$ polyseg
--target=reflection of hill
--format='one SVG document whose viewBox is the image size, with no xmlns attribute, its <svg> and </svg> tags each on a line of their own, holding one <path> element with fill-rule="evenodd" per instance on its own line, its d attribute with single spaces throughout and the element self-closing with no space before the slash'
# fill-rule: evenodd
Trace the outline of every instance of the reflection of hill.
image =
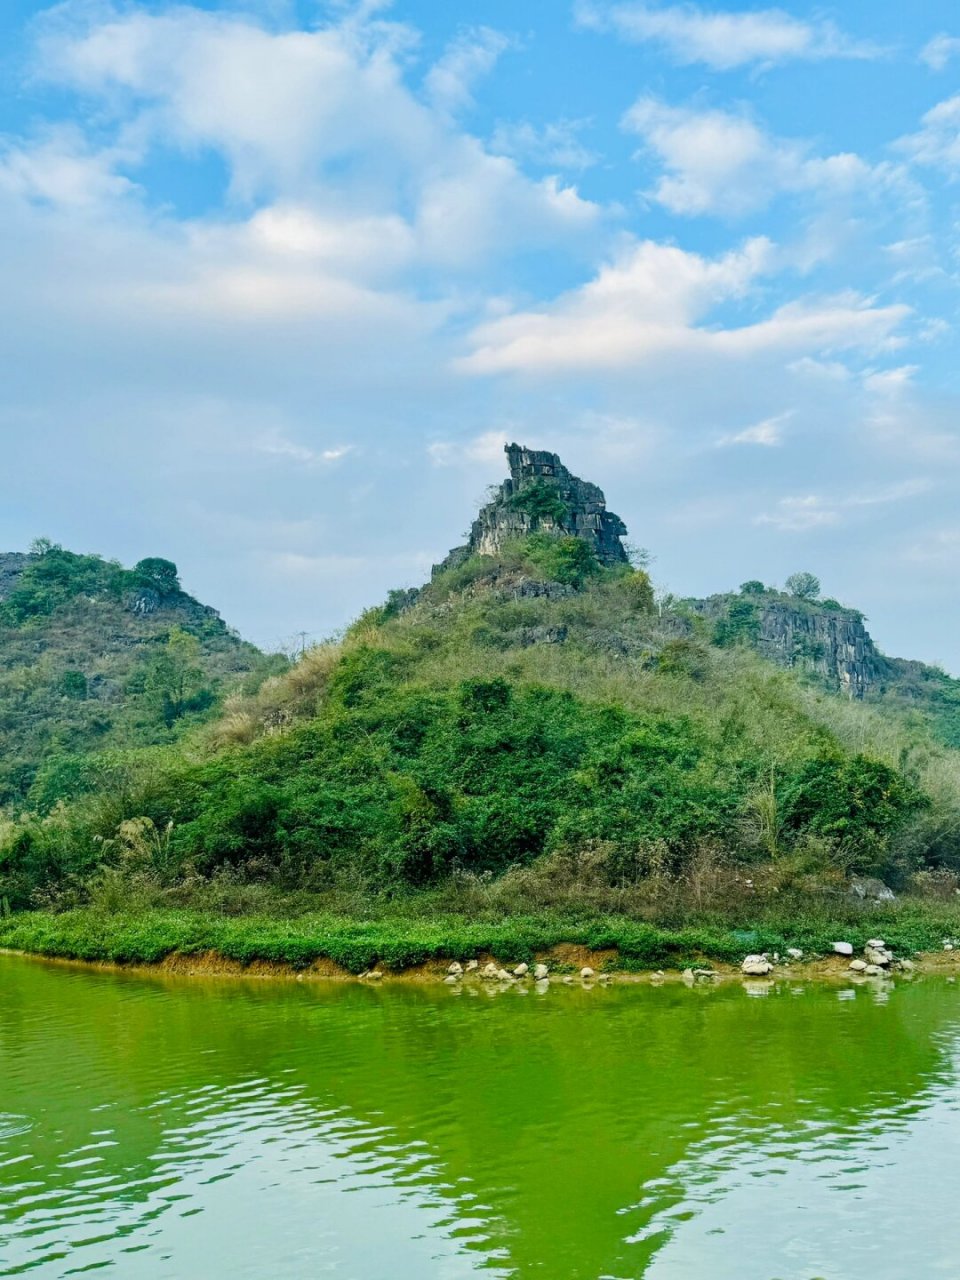
<svg viewBox="0 0 960 1280">
<path fill-rule="evenodd" d="M 203 1208 L 202 1165 L 252 1187 L 251 1154 L 265 1140 L 286 1154 L 288 1177 L 314 1164 L 354 1185 L 387 1184 L 417 1208 L 396 1230 L 435 1232 L 438 1243 L 461 1225 L 464 1244 L 488 1265 L 501 1256 L 506 1274 L 556 1277 L 640 1274 L 664 1238 L 644 1235 L 685 1192 L 677 1177 L 710 1177 L 710 1161 L 697 1162 L 713 1136 L 728 1134 L 743 1146 L 808 1125 L 849 1126 L 922 1095 L 944 1069 L 943 1037 L 952 1034 L 958 1020 L 953 989 L 929 982 L 897 990 L 888 1005 L 875 1004 L 865 990 L 847 1002 L 825 987 L 749 1000 L 739 987 L 706 992 L 679 989 L 553 990 L 544 998 L 509 993 L 496 999 L 414 987 L 190 985 L 75 972 L 0 959 L 0 1049 L 4 1066 L 3 1111 L 35 1120 L 29 1135 L 0 1136 L 3 1157 L 31 1154 L 16 1174 L 0 1173 L 0 1192 L 14 1180 L 75 1192 L 91 1173 L 153 1204 L 160 1176 L 170 1197 L 181 1180 Z M 64 1156 L 99 1140 L 118 1143 L 91 1151 L 96 1165 L 63 1168 Z M 17 1215 L 9 1190 L 0 1199 L 0 1239 Z M 277 1229 L 264 1194 L 262 1232 Z M 316 1223 L 304 1223 L 304 1243 L 314 1238 Z M 230 1237 L 216 1245 L 229 1263 Z"/>
</svg>

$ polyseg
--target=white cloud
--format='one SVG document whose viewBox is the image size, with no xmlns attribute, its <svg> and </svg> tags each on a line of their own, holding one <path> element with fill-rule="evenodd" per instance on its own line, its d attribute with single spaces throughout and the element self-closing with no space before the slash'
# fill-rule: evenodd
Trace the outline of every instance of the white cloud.
<svg viewBox="0 0 960 1280">
<path fill-rule="evenodd" d="M 656 157 L 666 171 L 647 195 L 673 212 L 688 215 L 715 213 L 739 215 L 765 207 L 780 192 L 815 192 L 822 196 L 837 196 L 874 185 L 902 184 L 904 178 L 893 165 L 871 167 L 855 154 L 841 153 L 825 157 L 813 156 L 807 143 L 774 138 L 747 116 L 714 109 L 674 107 L 650 97 L 643 97 L 623 116 L 622 127 L 641 136 L 646 150 Z"/>
<path fill-rule="evenodd" d="M 859 509 L 892 504 L 911 499 L 929 491 L 930 481 L 918 478 L 902 482 L 878 489 L 831 497 L 809 494 L 801 496 L 790 496 L 780 499 L 774 511 L 757 516 L 755 523 L 772 526 L 784 532 L 805 532 L 842 523 L 850 513 Z"/>
<path fill-rule="evenodd" d="M 783 441 L 783 430 L 785 423 L 793 417 L 793 411 L 788 411 L 763 420 L 734 433 L 722 436 L 717 442 L 718 447 L 749 445 L 768 447 L 779 446 Z"/>
<path fill-rule="evenodd" d="M 868 58 L 879 56 L 880 50 L 869 42 L 851 40 L 829 20 L 803 21 L 780 9 L 728 12 L 711 11 L 695 4 L 664 5 L 645 3 L 605 3 L 601 0 L 581 0 L 576 11 L 579 24 L 587 28 L 612 32 L 627 42 L 660 44 L 679 64 L 703 63 L 716 70 L 726 70 L 752 63 L 773 64 L 793 59 L 817 60 L 831 57 Z"/>
<path fill-rule="evenodd" d="M 477 27 L 462 33 L 453 41 L 427 74 L 425 85 L 430 102 L 441 109 L 452 113 L 473 105 L 473 85 L 492 70 L 502 53 L 512 45 L 506 36 L 488 27 Z"/>
<path fill-rule="evenodd" d="M 396 24 L 363 24 L 354 13 L 348 21 L 310 31 L 271 31 L 249 18 L 211 13 L 184 6 L 162 14 L 97 7 L 93 21 L 88 8 L 67 3 L 47 21 L 36 74 L 62 88 L 76 89 L 98 103 L 130 154 L 146 155 L 153 141 L 194 155 L 212 149 L 226 160 L 235 202 L 311 206 L 320 217 L 383 225 L 389 220 L 392 245 L 405 236 L 414 261 L 477 267 L 492 251 L 501 256 L 511 246 L 565 243 L 596 226 L 601 210 L 555 179 L 530 180 L 511 158 L 493 153 L 454 124 L 449 111 L 466 100 L 472 80 L 497 55 L 503 39 L 485 28 L 451 47 L 427 76 L 428 100 L 422 101 L 405 83 L 402 58 L 411 34 Z"/>
<path fill-rule="evenodd" d="M 583 170 L 597 163 L 599 156 L 583 144 L 579 135 L 590 122 L 585 120 L 558 120 L 538 127 L 528 121 L 500 122 L 496 127 L 490 141 L 490 147 L 494 152 L 510 156 L 515 159 L 562 170 Z"/>
<path fill-rule="evenodd" d="M 941 33 L 929 41 L 920 52 L 920 59 L 935 71 L 942 71 L 954 57 L 960 55 L 960 38 Z"/>
<path fill-rule="evenodd" d="M 763 319 L 735 327 L 706 324 L 717 304 L 744 297 L 758 278 L 776 269 L 776 250 L 767 239 L 756 238 L 716 260 L 650 241 L 632 244 L 590 282 L 561 296 L 548 307 L 505 315 L 479 325 L 471 336 L 472 352 L 458 366 L 467 373 L 523 372 L 537 374 L 636 368 L 667 357 L 737 359 L 768 355 L 795 359 L 846 350 L 883 351 L 899 345 L 898 331 L 911 312 L 905 305 L 882 306 L 853 292 L 785 303 Z"/>
<path fill-rule="evenodd" d="M 291 440 L 277 431 L 272 431 L 254 443 L 254 447 L 257 452 L 290 460 L 303 465 L 329 465 L 340 460 L 354 450 L 352 445 L 341 445 L 320 449 L 314 449 Z"/>
<path fill-rule="evenodd" d="M 954 175 L 960 166 L 960 93 L 939 103 L 923 115 L 919 131 L 900 140 L 896 146 L 917 163 L 943 169 Z"/>
<path fill-rule="evenodd" d="M 0 143 L 0 190 L 27 201 L 35 201 L 68 208 L 76 214 L 97 209 L 130 196 L 136 192 L 135 184 L 115 171 L 118 162 L 126 157 L 119 148 L 96 150 L 89 145 L 79 130 L 71 126 L 47 131 L 31 144 Z"/>
</svg>

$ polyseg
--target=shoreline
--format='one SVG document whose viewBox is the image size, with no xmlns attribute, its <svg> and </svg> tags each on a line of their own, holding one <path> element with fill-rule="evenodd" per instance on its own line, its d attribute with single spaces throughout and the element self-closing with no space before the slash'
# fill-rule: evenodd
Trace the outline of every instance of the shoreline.
<svg viewBox="0 0 960 1280">
<path fill-rule="evenodd" d="M 538 986 L 532 974 L 506 980 L 485 978 L 481 970 L 490 961 L 500 967 L 510 964 L 490 954 L 477 955 L 478 969 L 462 974 L 455 984 L 447 984 L 451 960 L 440 959 L 396 969 L 381 967 L 372 972 L 355 973 L 322 956 L 303 967 L 272 960 L 255 959 L 246 964 L 216 951 L 186 953 L 174 951 L 154 961 L 92 959 L 0 945 L 0 956 L 16 957 L 41 964 L 91 972 L 187 979 L 226 979 L 247 982 L 352 983 L 375 987 L 395 985 L 450 985 L 455 989 L 484 989 L 495 993 L 513 988 L 530 990 Z M 595 952 L 583 947 L 563 944 L 536 954 L 535 960 L 548 966 L 550 985 L 581 987 L 618 985 L 683 986 L 708 989 L 733 982 L 756 989 L 767 988 L 783 982 L 851 982 L 861 985 L 893 978 L 908 979 L 934 975 L 953 976 L 960 973 L 960 952 L 918 952 L 909 957 L 912 966 L 908 971 L 896 967 L 871 977 L 850 969 L 850 957 L 827 955 L 776 964 L 769 974 L 761 977 L 744 974 L 736 964 L 700 960 L 701 973 L 692 975 L 690 968 L 622 968 L 608 950 Z M 595 970 L 591 978 L 580 976 L 583 966 Z"/>
</svg>

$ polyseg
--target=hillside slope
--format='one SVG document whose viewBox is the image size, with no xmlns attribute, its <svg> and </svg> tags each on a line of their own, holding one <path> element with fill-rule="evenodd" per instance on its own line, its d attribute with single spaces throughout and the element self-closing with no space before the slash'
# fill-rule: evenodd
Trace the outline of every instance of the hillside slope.
<svg viewBox="0 0 960 1280">
<path fill-rule="evenodd" d="M 265 656 L 231 632 L 217 613 L 181 591 L 175 565 L 162 559 L 144 560 L 132 571 L 97 556 L 78 555 L 41 542 L 31 554 L 0 554 L 0 805 L 43 799 L 46 783 L 80 755 L 171 740 L 188 725 L 213 714 L 221 693 L 271 666 Z"/>
<path fill-rule="evenodd" d="M 162 750 L 139 752 L 126 770 L 101 770 L 92 794 L 65 771 L 46 786 L 47 817 L 11 821 L 0 836 L 0 892 L 21 907 L 49 893 L 95 893 L 107 874 L 176 895 L 204 883 L 265 883 L 288 889 L 386 894 L 524 875 L 545 894 L 588 877 L 606 893 L 646 892 L 651 885 L 704 883 L 707 873 L 740 885 L 840 885 L 851 873 L 880 875 L 901 883 L 914 873 L 960 866 L 960 756 L 937 739 L 930 718 L 832 692 L 816 667 L 783 669 L 756 652 L 758 636 L 687 602 L 657 606 L 647 574 L 609 551 L 610 517 L 600 492 L 533 454 L 534 469 L 491 501 L 475 528 L 477 544 L 454 553 L 419 592 L 399 592 L 358 620 L 339 644 L 316 648 L 289 671 L 228 699 L 219 721 Z"/>
</svg>

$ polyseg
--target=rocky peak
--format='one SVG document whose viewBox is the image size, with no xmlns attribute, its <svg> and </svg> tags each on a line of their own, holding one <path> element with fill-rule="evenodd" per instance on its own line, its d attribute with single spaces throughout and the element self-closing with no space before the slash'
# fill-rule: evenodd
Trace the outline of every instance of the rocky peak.
<svg viewBox="0 0 960 1280">
<path fill-rule="evenodd" d="M 438 569 L 453 567 L 473 554 L 496 556 L 505 544 L 535 532 L 578 537 L 589 543 L 601 564 L 610 566 L 627 562 L 628 557 L 620 539 L 628 532 L 622 520 L 607 510 L 605 496 L 598 486 L 573 475 L 551 451 L 533 450 L 514 443 L 504 446 L 511 474 L 499 487 L 492 499 L 480 511 L 471 528 L 468 544 L 453 550 Z"/>
</svg>

